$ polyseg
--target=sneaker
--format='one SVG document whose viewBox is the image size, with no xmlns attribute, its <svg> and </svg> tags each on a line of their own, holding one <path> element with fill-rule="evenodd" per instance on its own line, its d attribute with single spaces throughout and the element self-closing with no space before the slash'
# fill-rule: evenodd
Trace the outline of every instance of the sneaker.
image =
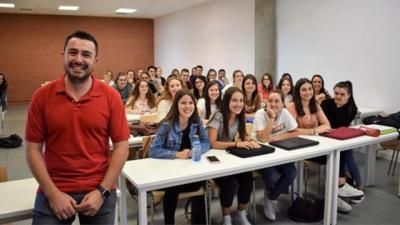
<svg viewBox="0 0 400 225">
<path fill-rule="evenodd" d="M 351 205 L 349 204 L 345 201 L 339 197 L 337 199 L 337 208 L 338 212 L 343 213 L 349 213 L 352 209 Z"/>
<path fill-rule="evenodd" d="M 231 216 L 227 215 L 229 216 L 224 216 L 222 225 L 232 225 L 232 221 Z"/>
<path fill-rule="evenodd" d="M 269 199 L 267 195 L 264 198 L 264 214 L 269 220 L 274 221 L 276 220 L 276 215 L 275 210 L 277 207 L 277 202 L 278 201 Z"/>
<path fill-rule="evenodd" d="M 237 214 L 237 223 L 243 225 L 251 225 L 251 224 L 248 219 L 247 217 L 247 213 L 246 210 L 241 210 L 243 211 L 238 211 Z"/>
<path fill-rule="evenodd" d="M 360 196 L 362 197 L 355 197 L 349 198 L 350 202 L 350 203 L 354 204 L 358 204 L 362 202 L 364 200 L 365 196 Z"/>
<path fill-rule="evenodd" d="M 350 197 L 360 197 L 364 196 L 364 192 L 353 187 L 347 183 L 346 183 L 341 187 L 339 187 L 338 191 L 338 195 L 341 197 L 347 198 Z"/>
</svg>

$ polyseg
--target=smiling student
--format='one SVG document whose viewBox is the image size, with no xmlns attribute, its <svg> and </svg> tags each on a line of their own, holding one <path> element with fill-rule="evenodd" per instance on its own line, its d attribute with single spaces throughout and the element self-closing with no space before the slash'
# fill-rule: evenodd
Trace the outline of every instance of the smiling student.
<svg viewBox="0 0 400 225">
<path fill-rule="evenodd" d="M 177 92 L 172 104 L 171 108 L 164 120 L 162 121 L 150 148 L 149 156 L 153 158 L 172 159 L 189 159 L 192 154 L 192 148 L 191 141 L 198 134 L 201 145 L 201 152 L 202 154 L 210 149 L 210 145 L 207 134 L 203 125 L 202 121 L 198 115 L 196 105 L 196 101 L 194 95 L 186 89 L 182 89 Z M 175 222 L 174 217 L 179 193 L 184 192 L 190 192 L 198 190 L 203 184 L 203 182 L 197 182 L 195 183 L 188 184 L 167 188 L 165 190 L 165 195 L 163 199 L 164 220 L 165 224 L 174 224 Z M 199 211 L 204 213 L 204 197 L 192 198 L 192 208 L 198 209 L 201 208 Z M 192 211 L 192 224 L 204 224 L 205 219 L 205 215 L 197 215 L 197 210 Z"/>
</svg>

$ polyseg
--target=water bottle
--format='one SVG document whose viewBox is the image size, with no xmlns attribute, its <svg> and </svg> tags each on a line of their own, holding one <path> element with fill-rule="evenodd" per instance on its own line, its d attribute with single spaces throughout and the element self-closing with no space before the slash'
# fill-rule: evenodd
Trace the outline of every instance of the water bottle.
<svg viewBox="0 0 400 225">
<path fill-rule="evenodd" d="M 201 146 L 199 138 L 198 134 L 197 136 L 196 134 L 193 138 L 191 144 L 192 142 L 192 160 L 195 161 L 200 161 L 201 157 Z"/>
</svg>

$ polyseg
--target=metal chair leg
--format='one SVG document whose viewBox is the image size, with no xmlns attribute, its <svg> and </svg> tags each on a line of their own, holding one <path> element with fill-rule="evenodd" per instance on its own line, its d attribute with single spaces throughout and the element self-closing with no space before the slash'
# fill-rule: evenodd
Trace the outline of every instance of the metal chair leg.
<svg viewBox="0 0 400 225">
<path fill-rule="evenodd" d="M 393 150 L 392 156 L 389 166 L 388 170 L 387 175 L 390 175 L 390 172 L 392 168 L 392 165 L 394 161 L 395 154 L 395 150 Z"/>
<path fill-rule="evenodd" d="M 394 162 L 393 160 L 394 165 L 392 173 L 392 176 L 394 176 L 397 164 L 398 159 L 399 151 L 396 151 L 396 156 Z"/>
<path fill-rule="evenodd" d="M 255 194 L 256 194 L 255 184 L 255 180 L 253 177 L 253 211 L 252 209 L 253 213 L 253 216 L 254 224 L 256 224 L 256 198 Z"/>
<path fill-rule="evenodd" d="M 205 182 L 204 189 L 205 193 L 204 194 L 205 208 L 206 224 L 207 225 L 209 225 L 210 224 L 209 219 L 209 212 L 210 214 L 208 207 L 209 209 L 209 207 L 208 203 L 209 204 L 208 200 L 209 198 L 208 185 L 206 180 Z"/>
</svg>

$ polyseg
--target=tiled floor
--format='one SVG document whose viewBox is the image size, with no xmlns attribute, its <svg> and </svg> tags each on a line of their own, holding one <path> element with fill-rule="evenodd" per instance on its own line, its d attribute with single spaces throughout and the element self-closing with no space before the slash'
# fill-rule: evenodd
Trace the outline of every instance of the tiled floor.
<svg viewBox="0 0 400 225">
<path fill-rule="evenodd" d="M 399 174 L 400 169 L 398 169 L 395 176 L 389 176 L 386 174 L 389 162 L 386 160 L 378 158 L 376 168 L 376 186 L 365 188 L 366 198 L 361 204 L 353 205 L 353 209 L 351 213 L 346 215 L 342 214 L 338 214 L 338 225 L 344 225 L 370 224 L 379 225 L 400 224 L 400 198 L 397 197 Z M 25 157 L 24 146 L 14 149 L 0 149 L 0 165 L 7 165 L 9 178 L 11 180 L 27 178 L 32 176 L 25 162 Z M 7 135 L 16 133 L 23 137 L 25 124 L 27 105 L 11 105 L 7 113 L 3 135 Z M 275 222 L 268 221 L 262 213 L 262 207 L 259 200 L 263 194 L 261 181 L 257 185 L 257 191 L 256 195 L 257 201 L 257 224 L 300 224 L 289 220 L 286 215 L 290 202 L 288 195 L 282 195 L 279 201 L 280 205 L 280 211 Z M 211 205 L 212 224 L 220 224 L 221 214 L 218 199 L 214 199 Z M 136 224 L 137 212 L 136 205 L 133 199 L 128 198 L 128 216 L 129 224 Z M 183 217 L 183 208 L 184 202 L 181 202 L 179 208 L 176 213 L 176 223 L 182 225 L 191 223 Z M 157 224 L 163 224 L 162 207 L 158 205 L 155 218 Z M 360 153 L 356 154 L 362 172 L 364 167 L 364 155 Z M 310 187 L 312 193 L 316 188 L 316 176 L 311 176 Z M 12 223 L 16 225 L 23 225 L 30 224 L 30 220 Z M 315 175 L 315 170 L 309 172 Z M 316 224 L 321 224 L 321 222 L 317 222 Z M 3 204 L 0 199 L 0 204 Z"/>
</svg>

